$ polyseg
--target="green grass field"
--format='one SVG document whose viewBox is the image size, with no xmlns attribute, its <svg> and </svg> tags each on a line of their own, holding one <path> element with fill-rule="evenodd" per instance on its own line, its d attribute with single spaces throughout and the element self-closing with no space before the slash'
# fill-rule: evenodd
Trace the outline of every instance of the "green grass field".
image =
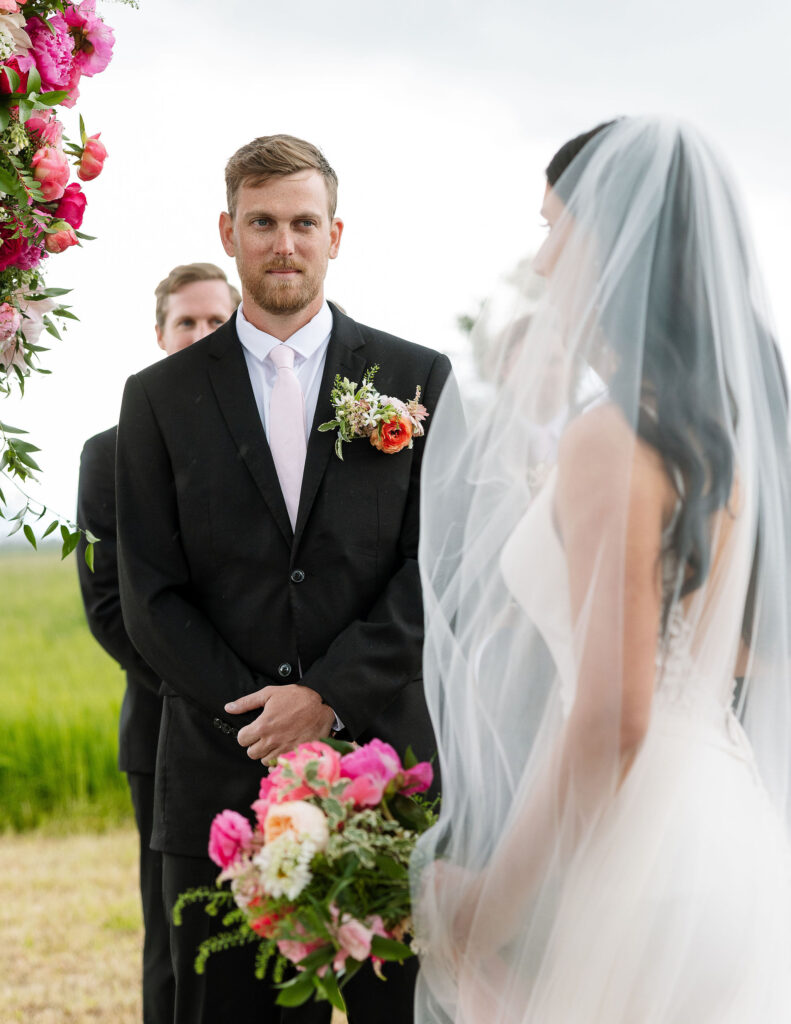
<svg viewBox="0 0 791 1024">
<path fill-rule="evenodd" d="M 2 596 L 0 655 L 0 832 L 38 827 L 57 832 L 106 829 L 130 818 L 131 810 L 125 778 L 117 769 L 117 724 L 124 683 L 123 672 L 91 637 L 84 618 L 73 555 L 62 562 L 55 551 L 4 550 L 0 555 L 0 584 Z"/>
</svg>

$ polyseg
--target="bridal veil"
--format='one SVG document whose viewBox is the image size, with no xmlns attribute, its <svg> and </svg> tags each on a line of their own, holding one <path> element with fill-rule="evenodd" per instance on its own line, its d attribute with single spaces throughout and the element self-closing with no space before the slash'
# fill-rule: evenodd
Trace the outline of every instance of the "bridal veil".
<svg viewBox="0 0 791 1024">
<path fill-rule="evenodd" d="M 785 852 L 791 819 L 791 468 L 785 377 L 741 201 L 723 160 L 695 128 L 670 118 L 623 118 L 604 128 L 583 147 L 548 194 L 544 207 L 553 227 L 537 259 L 546 275 L 545 292 L 535 304 L 526 270 L 492 299 L 476 330 L 476 348 L 484 352 L 491 392 L 477 413 L 448 389 L 434 417 L 424 458 L 420 560 L 426 614 L 425 687 L 438 742 L 443 794 L 439 824 L 422 838 L 413 865 L 415 930 L 423 955 L 416 1016 L 420 1024 L 539 1024 L 734 1021 L 788 1019 L 788 934 L 779 916 L 789 911 Z M 671 500 L 657 512 L 658 557 L 641 582 L 628 572 L 640 454 L 649 452 L 665 472 Z M 624 736 L 631 726 L 624 696 L 634 684 L 624 652 L 639 644 L 650 658 L 649 722 L 636 752 L 625 759 Z M 575 506 L 557 520 L 558 464 L 573 437 L 586 454 Z M 656 591 L 655 634 L 630 636 L 629 608 L 640 585 Z M 567 540 L 578 514 L 588 539 L 571 582 Z"/>
</svg>

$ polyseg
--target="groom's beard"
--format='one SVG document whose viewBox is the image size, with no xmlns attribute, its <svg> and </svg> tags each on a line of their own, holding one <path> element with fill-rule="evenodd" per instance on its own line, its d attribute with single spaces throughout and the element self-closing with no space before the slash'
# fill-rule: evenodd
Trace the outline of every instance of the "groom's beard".
<svg viewBox="0 0 791 1024">
<path fill-rule="evenodd" d="M 270 314 L 289 314 L 296 313 L 307 307 L 320 293 L 326 271 L 313 270 L 293 260 L 283 260 L 256 267 L 238 266 L 241 281 L 257 305 Z M 283 279 L 269 272 L 276 270 L 286 270 L 293 269 L 300 271 L 296 278 Z"/>
</svg>

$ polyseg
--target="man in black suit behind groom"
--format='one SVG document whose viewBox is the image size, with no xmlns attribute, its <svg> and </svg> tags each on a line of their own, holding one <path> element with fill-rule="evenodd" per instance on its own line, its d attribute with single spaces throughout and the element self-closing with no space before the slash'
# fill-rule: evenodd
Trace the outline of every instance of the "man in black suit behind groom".
<svg viewBox="0 0 791 1024">
<path fill-rule="evenodd" d="M 225 170 L 229 210 L 219 220 L 223 246 L 237 261 L 244 303 L 230 323 L 184 351 L 128 380 L 119 424 L 117 484 L 121 594 L 125 622 L 133 642 L 163 681 L 164 703 L 157 767 L 153 846 L 162 852 L 166 906 L 191 885 L 212 885 L 218 870 L 206 855 L 211 818 L 226 807 L 248 814 L 266 764 L 301 743 L 332 732 L 363 742 L 375 736 L 427 758 L 435 748 L 421 680 L 423 618 L 417 562 L 420 468 L 425 441 L 390 456 L 361 440 L 345 446 L 343 462 L 334 455 L 334 435 L 316 429 L 333 415 L 329 397 L 336 374 L 359 382 L 368 367 L 379 366 L 375 384 L 382 393 L 407 400 L 420 385 L 423 403 L 432 414 L 450 369 L 447 357 L 357 323 L 323 299 L 327 262 L 338 254 L 343 224 L 335 215 L 337 178 L 319 149 L 288 135 L 257 139 L 235 153 Z M 327 1005 L 280 1012 L 269 984 L 254 981 L 251 946 L 215 955 L 201 977 L 192 971 L 196 947 L 214 923 L 200 908 L 189 908 L 182 928 L 171 928 L 178 1024 L 274 1024 L 279 1021 L 329 1021 Z M 364 968 L 345 989 L 352 1024 L 407 1024 L 411 1020 L 415 965 L 390 965 L 386 984 Z"/>
<path fill-rule="evenodd" d="M 119 725 L 119 768 L 127 775 L 140 841 L 139 871 L 144 927 L 142 1003 L 144 1024 L 159 1024 L 173 1019 L 174 983 L 169 951 L 169 931 L 163 904 L 161 853 L 150 849 L 153 815 L 155 762 L 162 706 L 159 677 L 142 659 L 127 636 L 121 615 L 116 544 L 115 460 L 117 426 L 91 437 L 84 445 L 81 460 L 78 493 L 78 522 L 101 540 L 95 551 L 95 572 L 89 570 L 82 556 L 78 560 L 80 585 L 88 623 L 96 640 L 126 670 L 126 684 Z M 176 266 L 156 288 L 156 342 L 169 355 L 188 346 L 226 322 L 241 299 L 235 288 L 229 284 L 223 271 L 209 262 Z M 82 540 L 80 555 L 85 554 Z"/>
</svg>

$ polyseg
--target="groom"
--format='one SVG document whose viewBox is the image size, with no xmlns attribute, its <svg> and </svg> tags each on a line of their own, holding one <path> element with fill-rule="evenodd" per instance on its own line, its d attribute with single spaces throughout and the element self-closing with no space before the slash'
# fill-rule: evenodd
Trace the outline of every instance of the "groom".
<svg viewBox="0 0 791 1024">
<path fill-rule="evenodd" d="M 363 742 L 375 736 L 428 758 L 434 747 L 421 681 L 422 612 L 417 561 L 420 468 L 425 442 L 389 456 L 361 440 L 346 446 L 343 462 L 334 454 L 334 435 L 316 429 L 333 415 L 329 398 L 336 373 L 359 382 L 368 367 L 379 365 L 375 386 L 385 394 L 407 399 L 418 384 L 430 414 L 451 368 L 446 357 L 357 323 L 324 300 L 323 284 L 329 259 L 337 257 L 344 224 L 335 216 L 337 177 L 319 150 L 305 141 L 281 135 L 257 139 L 237 151 L 226 167 L 228 212 L 221 215 L 220 230 L 225 251 L 236 259 L 244 299 L 235 317 L 209 337 L 128 380 L 118 432 L 117 485 L 121 593 L 125 624 L 135 645 L 164 681 L 164 707 L 158 752 L 153 847 L 163 852 L 163 881 L 168 911 L 179 892 L 197 885 L 212 885 L 218 872 L 206 855 L 210 820 L 225 807 L 248 813 L 265 769 L 280 753 L 333 732 Z M 210 933 L 213 920 L 191 907 L 181 928 L 171 927 L 178 1024 L 262 1024 L 281 1020 L 273 991 L 253 978 L 252 947 L 214 955 L 201 977 L 192 970 L 196 945 Z M 364 968 L 346 988 L 351 1024 L 409 1024 L 415 963 L 392 970 L 385 984 Z M 323 1006 L 284 1012 L 282 1021 L 329 1021 L 329 1011 Z"/>
</svg>

